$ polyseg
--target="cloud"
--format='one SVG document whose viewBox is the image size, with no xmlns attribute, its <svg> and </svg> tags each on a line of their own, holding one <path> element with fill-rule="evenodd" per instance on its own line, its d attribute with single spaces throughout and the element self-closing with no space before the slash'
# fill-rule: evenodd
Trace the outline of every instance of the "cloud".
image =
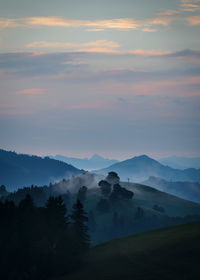
<svg viewBox="0 0 200 280">
<path fill-rule="evenodd" d="M 12 28 L 21 26 L 21 24 L 15 19 L 0 19 L 0 30 L 6 28 Z"/>
<path fill-rule="evenodd" d="M 132 87 L 134 93 L 141 94 L 166 95 L 166 94 L 170 95 L 183 96 L 199 96 L 200 94 L 199 90 L 198 89 L 200 85 L 200 76 L 193 76 L 189 77 L 177 77 L 176 80 L 171 80 L 150 81 L 139 83 L 135 83 Z"/>
<path fill-rule="evenodd" d="M 121 46 L 117 42 L 104 40 L 98 40 L 96 41 L 95 41 L 84 43 L 61 42 L 49 42 L 43 41 L 30 43 L 25 46 L 27 48 L 41 48 L 39 49 L 45 48 L 43 49 L 52 48 L 62 48 L 70 50 L 72 52 L 76 52 L 85 53 L 83 52 L 92 53 L 106 53 L 124 55 L 128 54 L 140 56 L 160 56 L 170 54 L 170 52 L 166 51 L 144 50 L 140 49 L 130 50 L 123 50 L 117 49 Z"/>
<path fill-rule="evenodd" d="M 153 18 L 146 21 L 147 28 L 149 26 L 159 25 L 164 26 L 166 26 L 165 27 L 170 25 L 175 19 L 176 21 L 177 16 L 179 13 L 179 11 L 175 10 L 165 10 L 167 11 L 157 13 Z"/>
<path fill-rule="evenodd" d="M 29 27 L 45 26 L 50 27 L 85 27 L 89 29 L 89 30 L 94 28 L 102 30 L 109 29 L 127 30 L 132 29 L 137 29 L 140 25 L 139 21 L 136 20 L 132 18 L 122 18 L 106 20 L 85 20 L 71 19 L 60 17 L 29 17 L 29 18 L 7 19 L 0 19 L 0 24 L 1 28 L 9 28 L 22 26 Z"/>
<path fill-rule="evenodd" d="M 184 50 L 177 52 L 172 52 L 149 50 L 139 50 L 141 49 L 124 51 L 117 49 L 108 49 L 86 48 L 79 52 L 76 50 L 68 52 L 52 53 L 46 53 L 48 54 L 32 52 L 14 53 L 5 53 L 0 54 L 0 73 L 3 81 L 6 77 L 9 79 L 22 77 L 24 79 L 31 77 L 33 79 L 50 79 L 66 81 L 70 83 L 95 82 L 106 80 L 112 80 L 116 81 L 129 82 L 140 79 L 150 79 L 156 76 L 159 78 L 164 76 L 172 78 L 178 75 L 189 76 L 199 75 L 200 69 L 196 62 L 200 60 L 200 50 Z M 156 66 L 152 68 L 152 59 L 158 59 L 159 65 L 161 60 L 163 61 L 163 65 L 167 64 L 172 65 L 172 68 L 164 70 L 165 68 L 157 70 L 157 66 Z M 145 62 L 146 68 L 137 67 L 133 68 L 134 61 L 143 63 Z M 114 61 L 114 65 L 120 65 L 121 58 L 126 59 L 126 66 L 119 67 L 113 66 L 113 59 Z M 180 68 L 176 62 L 176 60 L 181 60 Z M 29 89 L 35 88 L 33 84 L 31 87 L 26 87 Z M 155 64 L 157 65 L 156 60 L 154 60 Z M 38 88 L 43 87 L 41 84 Z M 151 61 L 147 59 L 151 57 Z M 102 65 L 102 60 L 105 63 Z"/>
<path fill-rule="evenodd" d="M 199 64 L 200 62 L 200 50 L 195 50 L 185 49 L 187 50 L 177 51 L 179 52 L 174 52 L 168 55 L 168 56 L 175 57 L 178 59 L 185 61 L 189 63 L 195 64 Z"/>
<path fill-rule="evenodd" d="M 10 19 L 0 19 L 0 29 L 6 28 L 25 27 L 32 28 L 44 26 L 49 27 L 77 28 L 84 27 L 88 31 L 94 31 L 92 32 L 98 31 L 111 30 L 109 29 L 125 31 L 130 30 L 136 30 L 140 29 L 145 32 L 152 32 L 157 30 L 150 28 L 153 26 L 167 26 L 171 24 L 171 23 L 176 17 L 179 12 L 174 10 L 166 10 L 166 11 L 155 14 L 155 16 L 151 18 L 143 20 L 132 18 L 120 18 L 100 20 L 85 20 L 73 19 L 61 17 L 33 17 Z"/>
<path fill-rule="evenodd" d="M 30 88 L 32 89 L 28 89 L 20 90 L 16 92 L 17 94 L 32 95 L 36 95 L 45 94 L 46 92 L 46 90 L 45 89 L 37 88 Z"/>
<path fill-rule="evenodd" d="M 186 20 L 189 24 L 189 25 L 193 26 L 200 25 L 200 15 L 194 15 L 196 16 L 187 17 Z"/>
<path fill-rule="evenodd" d="M 152 28 L 146 27 L 141 30 L 144 32 L 156 32 L 157 30 Z"/>
<path fill-rule="evenodd" d="M 180 7 L 182 11 L 191 12 L 195 12 L 200 10 L 200 0 L 181 0 L 180 3 Z"/>
<path fill-rule="evenodd" d="M 28 48 L 63 48 L 68 49 L 87 48 L 106 48 L 110 49 L 114 48 L 118 48 L 121 46 L 116 42 L 104 40 L 96 40 L 98 41 L 94 41 L 85 43 L 81 43 L 63 42 L 45 42 L 47 41 L 34 42 L 26 45 L 25 47 Z"/>
</svg>

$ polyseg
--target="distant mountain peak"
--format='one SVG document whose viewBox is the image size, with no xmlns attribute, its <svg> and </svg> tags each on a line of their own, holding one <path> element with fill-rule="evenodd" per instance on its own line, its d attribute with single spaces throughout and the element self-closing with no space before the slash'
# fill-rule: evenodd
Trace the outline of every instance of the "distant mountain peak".
<svg viewBox="0 0 200 280">
<path fill-rule="evenodd" d="M 144 154 L 144 155 L 137 156 L 136 158 L 145 159 L 153 159 L 148 156 Z"/>
<path fill-rule="evenodd" d="M 99 160 L 103 160 L 105 159 L 101 156 L 97 154 L 95 154 L 89 159 L 92 160 L 96 160 L 94 161 Z"/>
<path fill-rule="evenodd" d="M 154 161 L 155 163 L 156 160 L 152 158 L 151 158 L 148 156 L 144 154 L 144 155 L 135 156 L 135 157 L 129 159 L 129 161 Z"/>
</svg>

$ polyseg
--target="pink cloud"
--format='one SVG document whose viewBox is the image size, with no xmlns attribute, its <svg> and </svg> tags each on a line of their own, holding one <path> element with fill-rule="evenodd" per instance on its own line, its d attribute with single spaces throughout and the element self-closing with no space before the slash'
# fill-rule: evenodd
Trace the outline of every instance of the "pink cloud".
<svg viewBox="0 0 200 280">
<path fill-rule="evenodd" d="M 32 95 L 45 94 L 46 92 L 46 90 L 45 89 L 37 88 L 32 88 L 30 89 L 26 89 L 17 91 L 16 93 L 19 94 L 30 95 L 28 94 Z"/>
<path fill-rule="evenodd" d="M 179 95 L 184 96 L 190 96 L 199 95 L 199 92 L 187 92 L 189 91 L 184 88 L 187 86 L 196 85 L 200 84 L 200 77 L 198 76 L 193 76 L 195 77 L 191 77 L 185 78 L 183 81 L 182 79 L 178 81 L 161 81 L 145 82 L 132 85 L 132 90 L 137 94 L 157 94 L 159 95 L 168 93 L 171 94 Z"/>
</svg>

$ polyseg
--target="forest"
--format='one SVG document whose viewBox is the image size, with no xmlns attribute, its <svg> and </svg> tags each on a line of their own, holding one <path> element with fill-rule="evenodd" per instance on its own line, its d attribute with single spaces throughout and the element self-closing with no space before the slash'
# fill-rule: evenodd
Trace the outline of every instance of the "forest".
<svg viewBox="0 0 200 280">
<path fill-rule="evenodd" d="M 71 215 L 67 215 L 67 209 L 61 196 L 55 197 L 50 196 L 46 203 L 45 207 L 36 207 L 33 202 L 31 196 L 27 194 L 25 199 L 21 200 L 18 207 L 11 201 L 0 202 L 0 219 L 1 223 L 0 232 L 0 249 L 1 247 L 0 261 L 1 275 L 2 279 L 14 280 L 23 279 L 47 279 L 69 273 L 77 269 L 81 264 L 83 256 L 88 250 L 90 246 L 90 238 L 88 234 L 88 228 L 86 223 L 88 219 L 81 202 L 77 200 L 73 207 Z"/>
</svg>

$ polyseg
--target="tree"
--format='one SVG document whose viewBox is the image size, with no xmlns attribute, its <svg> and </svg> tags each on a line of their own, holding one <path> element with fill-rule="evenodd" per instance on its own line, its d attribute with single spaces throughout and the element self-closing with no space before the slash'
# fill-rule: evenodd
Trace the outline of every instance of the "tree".
<svg viewBox="0 0 200 280">
<path fill-rule="evenodd" d="M 88 190 L 86 186 L 83 186 L 79 189 L 78 194 L 78 199 L 83 203 L 84 202 L 86 198 L 87 190 Z"/>
<path fill-rule="evenodd" d="M 109 212 L 110 209 L 110 205 L 108 200 L 106 199 L 100 199 L 100 201 L 98 202 L 96 207 L 97 211 L 102 212 L 100 213 L 105 213 Z"/>
<path fill-rule="evenodd" d="M 89 229 L 91 232 L 95 232 L 97 227 L 97 226 L 94 214 L 92 210 L 90 210 L 88 219 L 88 223 Z"/>
<path fill-rule="evenodd" d="M 72 230 L 74 237 L 74 249 L 78 252 L 76 253 L 82 254 L 89 249 L 90 242 L 90 238 L 88 234 L 88 226 L 85 224 L 88 222 L 88 218 L 85 211 L 84 210 L 83 205 L 78 198 L 77 201 L 73 206 L 73 209 L 71 217 L 72 223 Z"/>
<path fill-rule="evenodd" d="M 156 204 L 153 206 L 153 208 L 154 210 L 159 212 L 164 213 L 165 211 L 165 209 L 163 207 Z"/>
<path fill-rule="evenodd" d="M 101 194 L 106 197 L 108 197 L 110 195 L 111 191 L 111 184 L 104 180 L 102 180 L 97 184 L 99 185 L 101 190 Z"/>
<path fill-rule="evenodd" d="M 118 184 L 116 184 L 113 186 L 113 190 L 110 197 L 112 200 L 125 199 L 129 200 L 130 198 L 131 200 L 134 195 L 134 193 L 133 192 L 126 189 L 122 187 Z"/>
<path fill-rule="evenodd" d="M 112 185 L 117 184 L 119 184 L 120 180 L 120 178 L 116 172 L 112 171 L 111 172 L 110 171 L 105 179 L 106 181 Z"/>
<path fill-rule="evenodd" d="M 61 196 L 56 197 L 50 196 L 46 204 L 46 210 L 47 210 L 46 214 L 47 218 L 46 217 L 47 223 L 47 227 L 52 229 L 50 230 L 52 231 L 48 231 L 47 235 L 50 247 L 55 249 L 59 242 L 60 237 L 62 234 L 62 232 L 66 230 L 67 226 L 67 218 L 66 216 L 67 210 L 63 200 Z"/>
<path fill-rule="evenodd" d="M 144 211 L 142 207 L 137 207 L 137 210 L 135 214 L 135 219 L 140 219 L 144 217 Z"/>
<path fill-rule="evenodd" d="M 0 196 L 6 195 L 7 193 L 7 191 L 5 185 L 1 185 L 0 188 Z"/>
</svg>

